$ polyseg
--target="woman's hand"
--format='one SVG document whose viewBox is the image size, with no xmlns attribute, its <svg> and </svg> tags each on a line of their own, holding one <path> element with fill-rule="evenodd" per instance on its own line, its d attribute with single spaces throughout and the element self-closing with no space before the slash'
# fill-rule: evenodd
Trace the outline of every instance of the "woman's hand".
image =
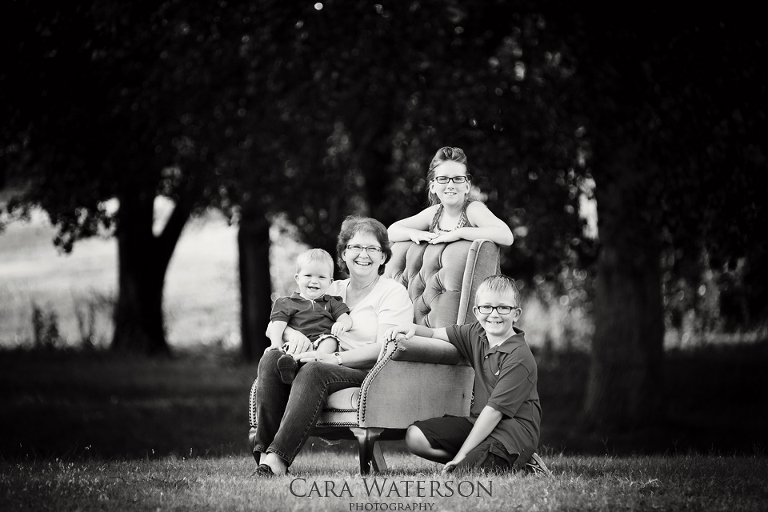
<svg viewBox="0 0 768 512">
<path fill-rule="evenodd" d="M 414 230 L 409 233 L 410 240 L 417 244 L 423 241 L 430 242 L 439 235 L 426 231 L 422 231 Z"/>
<path fill-rule="evenodd" d="M 307 352 L 312 349 L 312 344 L 308 338 L 297 330 L 291 329 L 290 330 L 286 329 L 284 336 L 286 342 L 284 346 L 287 354 L 295 354 Z"/>
<path fill-rule="evenodd" d="M 297 354 L 293 357 L 298 361 L 303 363 L 312 362 L 322 362 L 334 364 L 338 364 L 336 357 L 331 354 L 321 352 L 313 351 L 310 351 Z"/>
<path fill-rule="evenodd" d="M 409 339 L 413 337 L 415 333 L 415 326 L 397 326 L 387 330 L 385 334 L 385 340 L 392 341 L 398 339 Z"/>
</svg>

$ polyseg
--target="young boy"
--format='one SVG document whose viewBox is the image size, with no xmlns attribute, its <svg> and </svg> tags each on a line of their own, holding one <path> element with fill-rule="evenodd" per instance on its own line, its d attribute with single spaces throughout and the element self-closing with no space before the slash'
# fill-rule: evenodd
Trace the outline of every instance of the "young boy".
<svg viewBox="0 0 768 512">
<path fill-rule="evenodd" d="M 519 305 L 520 293 L 513 279 L 503 275 L 496 275 L 485 279 L 477 289 L 474 313 L 478 322 L 434 329 L 418 325 L 394 327 L 387 334 L 388 339 L 409 338 L 416 335 L 439 339 L 452 343 L 475 370 L 474 399 L 469 418 L 448 416 L 415 422 L 406 431 L 406 443 L 411 453 L 436 462 L 445 463 L 444 472 L 473 470 L 492 471 L 525 470 L 537 474 L 551 475 L 550 471 L 535 452 L 539 439 L 541 411 L 537 389 L 537 366 L 522 331 L 514 326 L 521 313 Z"/>
<path fill-rule="evenodd" d="M 268 335 L 271 341 L 270 349 L 283 350 L 283 335 L 287 325 L 305 335 L 312 343 L 316 351 L 326 353 L 335 353 L 338 346 L 337 337 L 352 328 L 352 322 L 348 308 L 339 297 L 325 294 L 332 280 L 334 265 L 333 260 L 329 253 L 321 249 L 311 249 L 299 255 L 296 262 L 296 272 L 295 277 L 299 290 L 288 297 L 282 297 L 275 301 L 270 317 L 271 324 L 268 330 Z M 285 354 L 278 359 L 277 364 L 283 383 L 290 384 L 294 379 L 299 365 L 292 355 Z"/>
</svg>

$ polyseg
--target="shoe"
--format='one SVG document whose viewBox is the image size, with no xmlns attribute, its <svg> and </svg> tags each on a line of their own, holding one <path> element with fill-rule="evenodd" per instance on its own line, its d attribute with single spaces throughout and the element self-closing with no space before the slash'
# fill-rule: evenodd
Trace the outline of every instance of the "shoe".
<svg viewBox="0 0 768 512">
<path fill-rule="evenodd" d="M 551 477 L 552 473 L 538 454 L 534 452 L 531 457 L 529 461 L 525 464 L 525 469 L 527 473 L 539 476 Z"/>
<path fill-rule="evenodd" d="M 259 464 L 255 471 L 250 475 L 253 477 L 268 478 L 272 478 L 280 475 L 275 474 L 271 468 L 271 467 L 266 464 Z M 289 474 L 287 467 L 285 473 L 285 475 Z"/>
<path fill-rule="evenodd" d="M 252 476 L 263 478 L 271 478 L 277 476 L 268 465 L 264 464 L 260 464 L 257 468 L 251 475 Z"/>
<path fill-rule="evenodd" d="M 282 382 L 286 384 L 291 384 L 295 378 L 298 367 L 298 364 L 292 356 L 285 354 L 280 357 L 277 362 L 277 368 Z"/>
</svg>

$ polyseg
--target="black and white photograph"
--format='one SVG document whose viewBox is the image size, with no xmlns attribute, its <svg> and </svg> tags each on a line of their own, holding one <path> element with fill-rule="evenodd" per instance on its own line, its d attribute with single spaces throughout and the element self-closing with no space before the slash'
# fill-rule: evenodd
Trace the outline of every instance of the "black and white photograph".
<svg viewBox="0 0 768 512">
<path fill-rule="evenodd" d="M 768 508 L 768 33 L 758 5 L 697 5 L 653 0 L 632 4 L 546 0 L 241 0 L 64 1 L 7 0 L 0 10 L 0 510 L 7 511 L 614 511 L 754 511 Z"/>
</svg>

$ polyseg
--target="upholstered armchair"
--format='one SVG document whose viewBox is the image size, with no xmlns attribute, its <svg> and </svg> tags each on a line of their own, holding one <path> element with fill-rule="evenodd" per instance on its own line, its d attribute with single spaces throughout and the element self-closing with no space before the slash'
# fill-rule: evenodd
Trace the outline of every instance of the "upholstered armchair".
<svg viewBox="0 0 768 512">
<path fill-rule="evenodd" d="M 360 387 L 346 389 L 330 394 L 312 435 L 328 439 L 358 439 L 360 474 L 383 471 L 386 466 L 378 441 L 403 439 L 408 426 L 415 421 L 446 415 L 467 416 L 470 410 L 474 372 L 453 346 L 438 340 L 414 337 L 410 340 L 390 341 L 384 345 L 378 360 Z M 414 322 L 434 328 L 476 321 L 472 310 L 476 290 L 482 279 L 499 272 L 499 250 L 495 244 L 487 240 L 476 240 L 430 245 L 425 243 L 399 242 L 393 244 L 393 256 L 386 268 L 385 276 L 393 278 L 405 286 L 414 304 Z M 249 444 L 253 450 L 257 421 L 255 409 L 256 381 L 251 388 L 249 411 L 250 427 Z"/>
</svg>

